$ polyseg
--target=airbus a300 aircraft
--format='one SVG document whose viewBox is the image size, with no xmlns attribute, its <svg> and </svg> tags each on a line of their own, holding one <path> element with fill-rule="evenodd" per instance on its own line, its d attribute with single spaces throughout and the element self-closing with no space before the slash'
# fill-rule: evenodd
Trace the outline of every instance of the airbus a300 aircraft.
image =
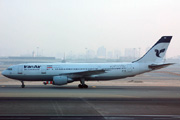
<svg viewBox="0 0 180 120">
<path fill-rule="evenodd" d="M 54 85 L 63 85 L 76 81 L 80 81 L 79 88 L 88 88 L 88 87 L 85 83 L 85 81 L 101 81 L 119 79 L 130 77 L 147 72 L 165 67 L 170 65 L 174 63 L 163 63 L 163 59 L 164 57 L 170 42 L 172 38 L 172 36 L 164 36 L 160 38 L 160 39 L 144 56 L 137 60 L 129 63 L 37 63 L 21 64 L 8 67 L 7 69 L 2 72 L 2 75 L 12 79 L 18 80 L 22 82 L 22 88 L 26 87 L 25 86 L 23 81 L 45 81 L 50 82 Z"/>
</svg>

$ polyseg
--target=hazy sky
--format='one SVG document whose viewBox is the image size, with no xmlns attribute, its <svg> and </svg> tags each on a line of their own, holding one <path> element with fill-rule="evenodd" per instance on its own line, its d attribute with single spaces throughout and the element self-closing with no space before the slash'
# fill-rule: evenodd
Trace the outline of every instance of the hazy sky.
<svg viewBox="0 0 180 120">
<path fill-rule="evenodd" d="M 162 35 L 172 35 L 173 38 L 167 53 L 167 57 L 172 57 L 180 55 L 180 0 L 0 0 L 0 56 L 15 56 L 31 54 L 33 50 L 37 51 L 36 47 L 39 47 L 39 52 L 47 56 L 57 56 L 66 52 L 72 51 L 74 54 L 85 53 L 85 48 L 97 50 L 101 46 L 107 47 L 107 51 L 116 49 L 121 51 L 125 48 L 142 48 L 141 54 L 144 54 L 146 48 L 152 46 Z"/>
</svg>

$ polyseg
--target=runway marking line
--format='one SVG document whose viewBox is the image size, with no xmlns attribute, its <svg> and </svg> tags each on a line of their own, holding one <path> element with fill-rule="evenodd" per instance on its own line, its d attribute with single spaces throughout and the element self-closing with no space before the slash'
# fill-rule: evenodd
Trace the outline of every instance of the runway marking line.
<svg viewBox="0 0 180 120">
<path fill-rule="evenodd" d="M 56 100 L 54 105 L 53 101 L 51 101 L 54 109 L 56 113 L 57 116 L 60 116 L 58 115 L 62 116 L 63 114 L 61 108 L 58 107 L 57 109 L 58 104 Z M 59 114 L 59 112 L 60 112 L 60 113 Z"/>
</svg>

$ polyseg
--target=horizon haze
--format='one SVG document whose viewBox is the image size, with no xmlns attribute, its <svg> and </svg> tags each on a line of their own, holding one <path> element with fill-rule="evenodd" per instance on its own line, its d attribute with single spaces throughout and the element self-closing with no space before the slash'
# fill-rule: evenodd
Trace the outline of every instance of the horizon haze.
<svg viewBox="0 0 180 120">
<path fill-rule="evenodd" d="M 44 56 L 51 56 L 58 57 L 64 56 L 64 53 L 72 52 L 72 54 L 85 54 L 87 49 L 97 51 L 98 47 L 104 46 L 107 52 L 110 51 L 118 50 L 122 52 L 127 48 L 141 48 L 141 56 L 146 52 L 146 48 L 151 47 L 163 36 L 173 36 L 172 40 L 168 49 L 166 57 L 168 58 L 180 56 L 180 33 L 180 17 L 179 13 L 180 9 L 179 5 L 180 1 L 178 0 L 112 0 L 0 0 L 0 48 L 0 57 L 7 56 L 16 56 L 31 55 L 33 51 Z"/>
</svg>

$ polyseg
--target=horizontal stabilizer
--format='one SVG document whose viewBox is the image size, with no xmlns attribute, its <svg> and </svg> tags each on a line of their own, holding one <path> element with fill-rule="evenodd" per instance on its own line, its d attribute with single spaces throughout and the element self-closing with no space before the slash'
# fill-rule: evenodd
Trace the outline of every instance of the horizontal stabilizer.
<svg viewBox="0 0 180 120">
<path fill-rule="evenodd" d="M 159 65 L 153 64 L 148 66 L 150 69 L 154 70 L 163 68 L 168 66 L 171 65 L 176 64 L 174 63 L 169 63 L 165 64 L 157 64 Z"/>
</svg>

